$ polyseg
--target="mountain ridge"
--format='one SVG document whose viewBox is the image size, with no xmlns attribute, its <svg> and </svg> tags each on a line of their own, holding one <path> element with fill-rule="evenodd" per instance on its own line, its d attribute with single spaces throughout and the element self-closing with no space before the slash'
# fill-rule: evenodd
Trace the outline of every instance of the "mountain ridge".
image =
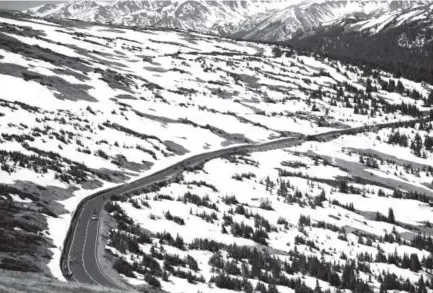
<svg viewBox="0 0 433 293">
<path fill-rule="evenodd" d="M 337 1 L 319 0 L 287 2 L 281 1 L 249 1 L 241 0 L 231 1 L 217 0 L 209 1 L 203 0 L 143 1 L 119 0 L 112 2 L 90 1 L 73 1 L 60 4 L 48 4 L 27 10 L 26 12 L 38 17 L 69 18 L 92 22 L 120 24 L 130 26 L 182 29 L 246 39 L 272 42 L 279 41 L 285 41 L 302 32 L 306 32 L 356 14 L 363 14 L 371 18 L 384 14 L 397 13 L 403 9 L 414 8 L 426 3 L 432 3 L 431 0 L 406 1 L 390 0 L 383 1 L 363 0 L 354 1 L 346 0 Z"/>
</svg>

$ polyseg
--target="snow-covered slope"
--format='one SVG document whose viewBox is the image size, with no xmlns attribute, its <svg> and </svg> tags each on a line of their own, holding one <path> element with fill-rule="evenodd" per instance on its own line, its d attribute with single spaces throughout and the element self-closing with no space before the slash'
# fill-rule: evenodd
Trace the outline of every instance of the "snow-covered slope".
<svg viewBox="0 0 433 293">
<path fill-rule="evenodd" d="M 49 4 L 31 9 L 28 12 L 34 15 L 42 17 L 67 18 L 77 19 L 87 21 L 95 21 L 103 23 L 113 23 L 134 26 L 153 26 L 163 28 L 173 28 L 217 33 L 219 28 L 223 29 L 235 26 L 247 17 L 256 13 L 263 13 L 267 11 L 275 9 L 278 5 L 264 5 L 260 2 L 239 0 L 233 1 L 226 1 L 222 0 L 210 1 L 201 0 L 197 1 L 135 1 L 123 0 L 121 1 L 106 2 L 90 1 L 79 1 L 67 2 L 56 5 Z"/>
<path fill-rule="evenodd" d="M 402 74 L 408 78 L 421 80 L 433 84 L 433 3 L 418 3 L 408 8 L 386 11 L 380 13 L 376 15 L 353 15 L 342 18 L 325 26 L 319 27 L 297 36 L 288 42 L 295 47 L 313 50 L 338 58 L 348 59 L 358 62 L 379 65 L 398 75 Z"/>
<path fill-rule="evenodd" d="M 408 1 L 397 8 L 391 5 L 389 10 L 379 10 L 375 13 L 369 14 L 358 14 L 342 17 L 330 25 L 343 27 L 348 32 L 355 31 L 373 34 L 377 34 L 390 29 L 413 23 L 422 24 L 426 22 L 431 22 L 433 19 L 433 3 L 429 2 L 416 2 L 416 4 L 412 4 Z"/>
<path fill-rule="evenodd" d="M 51 273 L 60 278 L 59 255 L 72 213 L 80 200 L 100 189 L 142 176 L 187 156 L 236 144 L 261 142 L 285 136 L 304 135 L 369 124 L 413 119 L 433 106 L 432 87 L 373 68 L 359 67 L 281 47 L 192 33 L 161 30 L 141 30 L 62 20 L 47 20 L 0 12 L 0 216 L 0 263 L 2 268 Z M 275 276 L 284 269 L 280 280 L 266 278 L 271 275 L 270 265 L 258 275 L 256 263 L 252 274 L 244 272 L 245 284 L 263 282 L 289 293 L 302 282 L 314 288 L 317 276 L 321 288 L 337 288 L 336 277 L 343 279 L 343 261 L 355 259 L 357 252 L 366 251 L 374 255 L 383 248 L 387 253 L 396 249 L 400 257 L 413 254 L 413 266 L 389 263 L 380 255 L 369 271 L 357 263 L 360 273 L 339 288 L 345 289 L 371 277 L 370 287 L 378 291 L 379 271 L 394 272 L 415 284 L 421 275 L 426 280 L 431 269 L 427 257 L 431 248 L 419 242 L 389 243 L 389 233 L 410 239 L 419 231 L 432 234 L 426 219 L 432 214 L 427 202 L 432 193 L 432 124 L 427 122 L 412 129 L 385 130 L 356 137 L 348 136 L 332 142 L 310 142 L 298 148 L 253 155 L 249 157 L 223 158 L 207 163 L 202 171 L 188 171 L 178 182 L 165 186 L 156 197 L 155 190 L 143 190 L 124 199 L 118 198 L 107 208 L 118 222 L 117 230 L 110 230 L 108 248 L 117 268 L 132 283 L 155 283 L 155 277 L 168 292 L 229 292 L 234 283 L 226 284 L 223 272 L 242 281 L 242 275 L 233 266 L 253 268 L 248 249 L 255 246 L 264 258 L 263 249 L 288 263 L 273 262 Z M 215 241 L 241 245 L 246 257 L 234 256 L 228 247 L 214 244 L 223 259 L 232 258 L 235 264 L 222 268 L 217 255 L 210 263 L 209 245 L 194 241 L 191 231 L 203 238 L 212 232 Z M 306 270 L 292 264 L 304 255 L 320 256 L 323 247 L 324 265 L 333 267 L 330 280 Z M 388 218 L 374 217 L 374 211 L 387 214 L 387 207 L 395 207 L 395 223 Z M 375 235 L 359 238 L 352 231 L 353 227 Z M 131 240 L 144 229 L 150 229 L 140 239 L 140 245 Z M 329 260 L 337 255 L 343 259 L 333 266 Z M 281 187 L 281 178 L 290 179 L 290 186 Z M 269 221 L 268 236 L 260 231 L 265 225 Z M 327 196 L 315 199 L 323 187 Z M 421 271 L 414 255 L 421 261 L 425 257 Z M 370 239 L 372 247 L 358 243 Z M 311 217 L 299 222 L 300 214 Z M 319 224 L 318 219 L 337 227 Z M 346 274 L 355 274 L 352 266 Z M 172 235 L 159 234 L 165 229 Z M 132 221 L 121 221 L 127 215 Z"/>
<path fill-rule="evenodd" d="M 295 34 L 313 29 L 334 22 L 351 15 L 362 15 L 368 19 L 379 21 L 385 15 L 394 15 L 406 9 L 415 7 L 432 1 L 427 0 L 409 1 L 388 0 L 384 1 L 366 0 L 347 0 L 335 1 L 327 0 L 281 1 L 250 1 L 240 0 L 230 1 L 218 0 L 212 1 L 200 0 L 188 1 L 184 0 L 170 1 L 136 1 L 123 0 L 111 2 L 83 1 L 73 1 L 55 5 L 48 4 L 28 10 L 33 15 L 44 17 L 68 18 L 105 23 L 114 23 L 133 26 L 152 26 L 162 28 L 172 28 L 226 35 L 241 38 L 265 41 L 283 41 L 289 39 Z"/>
<path fill-rule="evenodd" d="M 292 5 L 275 13 L 270 14 L 254 23 L 249 25 L 249 29 L 237 34 L 243 38 L 250 39 L 272 41 L 284 41 L 289 39 L 295 35 L 310 31 L 318 27 L 326 26 L 348 16 L 361 15 L 368 19 L 374 18 L 387 13 L 396 13 L 406 8 L 418 6 L 420 4 L 416 1 L 307 1 L 298 5 Z M 248 27 L 248 23 L 252 20 L 246 20 L 246 23 L 240 25 L 240 27 Z"/>
</svg>

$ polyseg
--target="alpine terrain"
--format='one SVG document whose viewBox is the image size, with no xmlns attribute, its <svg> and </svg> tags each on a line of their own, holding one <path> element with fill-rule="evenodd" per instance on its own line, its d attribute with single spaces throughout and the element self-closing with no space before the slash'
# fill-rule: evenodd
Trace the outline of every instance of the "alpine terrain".
<svg viewBox="0 0 433 293">
<path fill-rule="evenodd" d="M 59 4 L 48 4 L 30 9 L 26 12 L 36 16 L 63 19 L 67 18 L 93 22 L 121 24 L 131 26 L 166 28 L 188 30 L 270 42 L 285 41 L 300 33 L 310 31 L 316 28 L 339 22 L 346 17 L 355 15 L 368 20 L 375 19 L 368 25 L 363 23 L 363 28 L 379 25 L 382 29 L 388 24 L 399 14 L 403 13 L 407 17 L 401 18 L 401 23 L 427 17 L 418 10 L 424 9 L 426 4 L 431 4 L 430 0 L 401 1 L 395 0 L 376 1 L 372 0 L 333 0 L 257 1 L 236 0 L 232 1 L 217 0 L 211 1 L 203 0 L 141 1 L 119 0 L 117 1 L 70 1 Z M 425 13 L 429 12 L 428 8 Z"/>
<path fill-rule="evenodd" d="M 422 71 L 411 76 L 412 69 L 402 68 L 399 73 L 387 62 L 344 52 L 340 46 L 355 37 L 361 47 L 364 33 L 376 38 L 425 18 L 431 4 L 388 1 L 304 1 L 281 8 L 281 3 L 219 1 L 211 2 L 88 2 L 47 5 L 31 10 L 33 14 L 0 12 L 0 292 L 118 292 L 223 293 L 236 292 L 338 293 L 433 292 L 433 86 Z M 404 48 L 416 48 L 409 34 L 406 40 L 394 34 Z M 379 27 L 372 22 L 381 15 L 389 21 L 389 28 Z M 322 52 L 311 51 L 311 36 L 316 35 Z M 401 23 L 405 9 L 418 12 Z M 420 48 L 418 56 L 428 63 L 427 52 Z M 427 46 L 431 35 L 417 32 Z M 333 39 L 335 30 L 344 37 Z M 288 46 L 284 35 L 293 36 Z M 354 18 L 353 12 L 365 13 Z"/>
<path fill-rule="evenodd" d="M 48 4 L 30 9 L 26 12 L 35 16 L 62 19 L 69 18 L 106 24 L 113 23 L 127 26 L 185 30 L 223 36 L 238 39 L 265 42 L 289 44 L 297 48 L 311 50 L 335 58 L 343 58 L 353 63 L 362 64 L 371 63 L 385 70 L 413 80 L 433 83 L 433 2 L 429 0 L 412 0 L 408 1 L 394 0 L 338 0 L 252 1 L 238 0 L 230 1 L 218 0 L 212 1 L 200 0 L 142 1 L 118 0 L 120 1 L 71 1 L 59 4 Z"/>
</svg>

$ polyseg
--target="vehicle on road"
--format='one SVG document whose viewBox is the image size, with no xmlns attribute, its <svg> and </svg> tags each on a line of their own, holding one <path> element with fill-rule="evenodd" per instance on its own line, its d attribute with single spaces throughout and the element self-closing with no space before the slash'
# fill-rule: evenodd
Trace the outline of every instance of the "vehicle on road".
<svg viewBox="0 0 433 293">
<path fill-rule="evenodd" d="M 98 216 L 96 211 L 94 208 L 92 212 L 91 220 L 98 220 Z"/>
</svg>

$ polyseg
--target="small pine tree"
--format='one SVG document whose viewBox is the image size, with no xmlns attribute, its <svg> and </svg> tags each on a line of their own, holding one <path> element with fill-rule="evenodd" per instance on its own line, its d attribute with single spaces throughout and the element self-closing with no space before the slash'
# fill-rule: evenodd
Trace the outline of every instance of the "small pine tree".
<svg viewBox="0 0 433 293">
<path fill-rule="evenodd" d="M 431 91 L 426 102 L 427 106 L 432 106 L 433 104 L 433 91 Z"/>
<path fill-rule="evenodd" d="M 391 223 L 395 223 L 395 218 L 394 213 L 392 208 L 389 208 L 388 213 L 388 221 Z"/>
<path fill-rule="evenodd" d="M 401 81 L 398 81 L 397 88 L 397 92 L 401 94 L 405 91 L 405 88 Z"/>
<path fill-rule="evenodd" d="M 420 262 L 416 253 L 412 253 L 410 256 L 410 270 L 416 272 L 417 272 L 422 269 Z"/>
</svg>

